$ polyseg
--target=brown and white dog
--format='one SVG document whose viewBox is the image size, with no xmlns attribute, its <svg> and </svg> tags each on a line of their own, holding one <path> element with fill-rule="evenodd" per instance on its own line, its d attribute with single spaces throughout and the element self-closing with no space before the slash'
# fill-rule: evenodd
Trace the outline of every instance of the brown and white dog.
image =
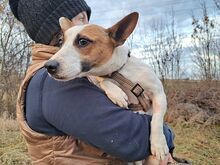
<svg viewBox="0 0 220 165">
<path fill-rule="evenodd" d="M 66 81 L 77 77 L 88 76 L 100 76 L 98 79 L 100 83 L 100 87 L 104 90 L 109 98 L 115 103 L 123 107 L 127 107 L 127 96 L 120 88 L 107 79 L 100 77 L 102 76 L 109 75 L 114 72 L 117 71 L 132 82 L 140 84 L 150 95 L 150 99 L 152 100 L 152 110 L 153 115 L 151 123 L 151 151 L 159 160 L 164 159 L 166 154 L 168 154 L 168 149 L 165 137 L 163 133 L 163 120 L 167 105 L 166 97 L 161 82 L 152 70 L 144 63 L 143 63 L 138 59 L 134 57 L 128 57 L 129 49 L 125 46 L 123 44 L 133 31 L 136 26 L 138 19 L 138 13 L 135 12 L 130 14 L 114 25 L 107 29 L 97 25 L 88 24 L 86 25 L 72 26 L 71 21 L 63 17 L 59 20 L 61 28 L 64 34 L 64 43 L 62 47 L 45 65 L 52 77 L 59 80 Z"/>
</svg>

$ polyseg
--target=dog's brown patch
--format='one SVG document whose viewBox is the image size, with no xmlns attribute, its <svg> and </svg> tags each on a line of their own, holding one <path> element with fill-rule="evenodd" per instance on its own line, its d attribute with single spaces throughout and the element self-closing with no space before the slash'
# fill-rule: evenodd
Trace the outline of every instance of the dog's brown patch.
<svg viewBox="0 0 220 165">
<path fill-rule="evenodd" d="M 99 26 L 95 25 L 88 25 L 90 26 L 86 26 L 78 35 L 78 37 L 85 38 L 91 41 L 88 45 L 84 47 L 80 47 L 76 42 L 73 43 L 78 52 L 82 55 L 81 57 L 83 61 L 85 61 L 89 63 L 93 66 L 99 66 L 107 62 L 111 57 L 113 53 L 114 47 L 114 45 L 111 39 L 108 34 L 107 30 Z"/>
</svg>

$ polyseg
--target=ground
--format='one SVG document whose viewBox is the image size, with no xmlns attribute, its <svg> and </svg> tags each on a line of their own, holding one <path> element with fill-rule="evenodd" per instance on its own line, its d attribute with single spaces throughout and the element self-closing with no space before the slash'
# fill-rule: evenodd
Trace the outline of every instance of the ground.
<svg viewBox="0 0 220 165">
<path fill-rule="evenodd" d="M 189 159 L 193 165 L 220 165 L 220 126 L 214 126 L 206 128 L 196 125 L 188 124 L 186 123 L 184 124 L 171 125 L 176 135 L 175 142 L 176 147 L 174 155 L 178 157 L 185 158 Z M 0 136 L 0 164 L 5 165 L 26 165 L 30 164 L 30 160 L 28 157 L 27 152 L 24 141 L 19 132 L 20 131 L 1 131 Z"/>
<path fill-rule="evenodd" d="M 15 120 L 10 118 L 6 116 L 8 115 L 2 115 L 4 116 L 0 118 L 0 131 L 1 129 L 0 136 L 0 165 L 26 165 L 30 164 L 30 160 L 28 156 L 26 147 L 25 142 L 19 131 L 18 126 Z"/>
<path fill-rule="evenodd" d="M 175 155 L 178 157 L 182 158 L 186 158 L 191 161 L 193 165 L 219 165 L 220 163 L 220 126 L 213 126 L 208 128 L 204 128 L 200 126 L 196 125 L 186 124 L 178 124 L 177 126 L 173 127 L 173 129 L 176 135 L 175 142 L 176 149 L 175 150 Z"/>
<path fill-rule="evenodd" d="M 174 131 L 176 136 L 175 139 L 175 145 L 176 147 L 174 155 L 181 158 L 185 158 L 191 161 L 193 165 L 220 165 L 220 86 L 219 82 L 204 82 L 188 82 L 177 82 L 173 83 L 167 82 L 165 87 L 168 98 L 168 112 L 165 118 Z M 27 150 L 23 139 L 19 132 L 19 130 L 15 120 L 11 119 L 7 115 L 3 115 L 0 119 L 0 165 L 26 165 L 30 164 L 30 160 L 27 154 Z"/>
</svg>

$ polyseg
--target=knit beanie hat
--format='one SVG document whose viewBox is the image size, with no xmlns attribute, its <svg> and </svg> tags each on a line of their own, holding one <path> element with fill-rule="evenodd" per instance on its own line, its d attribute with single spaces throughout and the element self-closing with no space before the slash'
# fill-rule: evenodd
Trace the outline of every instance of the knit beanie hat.
<svg viewBox="0 0 220 165">
<path fill-rule="evenodd" d="M 9 4 L 12 11 L 15 16 L 18 20 L 22 22 L 26 30 L 29 35 L 36 43 L 49 44 L 55 34 L 59 32 L 60 29 L 59 20 L 60 17 L 66 17 L 70 19 L 71 19 L 83 11 L 86 11 L 88 16 L 88 20 L 90 18 L 91 10 L 84 0 L 9 0 Z"/>
</svg>

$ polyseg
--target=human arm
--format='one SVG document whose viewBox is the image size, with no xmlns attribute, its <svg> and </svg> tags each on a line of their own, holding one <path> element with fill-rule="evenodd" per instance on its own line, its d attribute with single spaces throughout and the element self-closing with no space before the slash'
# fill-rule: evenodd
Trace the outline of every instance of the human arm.
<svg viewBox="0 0 220 165">
<path fill-rule="evenodd" d="M 131 111 L 121 108 L 112 103 L 101 90 L 92 84 L 85 78 L 77 79 L 66 82 L 57 82 L 44 73 L 42 74 L 43 80 L 37 79 L 33 81 L 42 81 L 42 109 L 45 119 L 52 125 L 61 131 L 68 135 L 71 135 L 77 138 L 95 146 L 101 149 L 107 153 L 128 161 L 133 161 L 146 158 L 150 153 L 150 126 L 151 116 L 135 114 Z M 171 134 L 166 126 L 164 128 L 167 139 L 171 146 L 172 141 Z M 31 83 L 28 88 L 32 88 Z M 34 96 L 37 93 L 32 92 Z M 40 75 L 38 79 L 41 79 Z"/>
</svg>

